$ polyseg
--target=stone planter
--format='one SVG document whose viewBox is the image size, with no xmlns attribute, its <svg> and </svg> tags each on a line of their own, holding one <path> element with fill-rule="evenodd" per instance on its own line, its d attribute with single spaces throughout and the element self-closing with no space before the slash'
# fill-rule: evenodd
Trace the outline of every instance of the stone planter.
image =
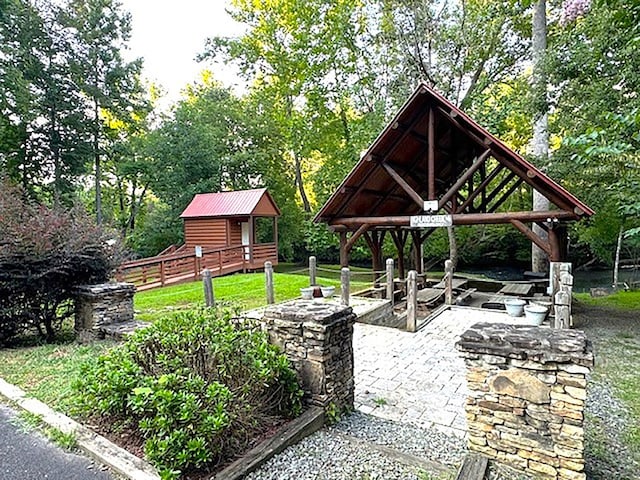
<svg viewBox="0 0 640 480">
<path fill-rule="evenodd" d="M 538 326 L 542 324 L 548 313 L 548 308 L 541 305 L 532 304 L 524 306 L 525 320 L 524 324 Z"/>
<path fill-rule="evenodd" d="M 518 317 L 522 316 L 524 308 L 526 301 L 516 298 L 511 299 L 505 299 L 504 304 L 507 312 L 510 316 L 514 317 Z"/>
</svg>

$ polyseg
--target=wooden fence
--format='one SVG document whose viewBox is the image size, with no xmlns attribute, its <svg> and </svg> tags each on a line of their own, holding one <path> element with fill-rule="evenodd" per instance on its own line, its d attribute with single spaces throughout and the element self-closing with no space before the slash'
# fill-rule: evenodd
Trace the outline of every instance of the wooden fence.
<svg viewBox="0 0 640 480">
<path fill-rule="evenodd" d="M 201 271 L 206 268 L 211 271 L 212 276 L 219 276 L 242 271 L 262 269 L 265 261 L 271 261 L 273 265 L 277 265 L 277 249 L 274 243 L 268 244 L 256 244 L 251 247 L 241 245 L 209 250 L 203 249 L 201 257 L 197 257 L 194 252 L 179 251 L 175 253 L 162 254 L 157 256 L 123 263 L 119 268 L 116 274 L 117 281 L 125 281 L 135 284 L 138 291 L 200 279 Z"/>
</svg>

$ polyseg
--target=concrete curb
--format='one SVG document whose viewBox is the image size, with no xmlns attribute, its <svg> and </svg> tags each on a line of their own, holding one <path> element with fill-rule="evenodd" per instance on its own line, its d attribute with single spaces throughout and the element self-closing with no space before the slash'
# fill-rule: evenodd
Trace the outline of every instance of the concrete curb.
<svg viewBox="0 0 640 480">
<path fill-rule="evenodd" d="M 58 429 L 64 433 L 71 433 L 75 435 L 79 448 L 88 455 L 97 461 L 108 466 L 120 475 L 132 480 L 161 480 L 155 468 L 143 460 L 116 445 L 107 439 L 75 421 L 65 415 L 55 411 L 41 401 L 28 397 L 24 391 L 0 378 L 0 395 L 6 398 L 25 410 L 42 418 L 43 422 L 50 426 Z"/>
</svg>

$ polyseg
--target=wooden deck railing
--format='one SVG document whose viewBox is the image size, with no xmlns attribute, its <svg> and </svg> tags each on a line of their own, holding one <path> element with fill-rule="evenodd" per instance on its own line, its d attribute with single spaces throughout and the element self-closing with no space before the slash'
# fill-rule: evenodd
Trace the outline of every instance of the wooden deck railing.
<svg viewBox="0 0 640 480">
<path fill-rule="evenodd" d="M 262 268 L 267 259 L 277 265 L 277 249 L 275 244 L 255 244 L 251 253 L 249 247 L 240 245 L 210 250 L 203 249 L 202 257 L 196 257 L 195 251 L 185 252 L 179 247 L 177 253 L 171 253 L 123 263 L 119 268 L 116 274 L 117 280 L 134 283 L 138 291 L 200 279 L 201 271 L 206 268 L 211 271 L 212 276 L 219 276 L 237 272 Z"/>
</svg>

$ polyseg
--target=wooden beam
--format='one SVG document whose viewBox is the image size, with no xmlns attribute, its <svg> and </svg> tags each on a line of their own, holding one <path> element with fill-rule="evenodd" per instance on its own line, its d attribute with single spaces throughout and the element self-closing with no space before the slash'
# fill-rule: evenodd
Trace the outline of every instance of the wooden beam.
<svg viewBox="0 0 640 480">
<path fill-rule="evenodd" d="M 453 117 L 450 112 L 439 106 L 438 105 L 438 110 L 454 125 L 466 135 L 468 136 L 484 149 L 491 143 L 489 138 L 480 138 L 467 127 L 463 126 L 460 122 Z"/>
<path fill-rule="evenodd" d="M 349 252 L 350 252 L 356 242 L 364 232 L 366 232 L 369 227 L 369 225 L 367 224 L 363 224 L 353 233 L 346 243 L 345 247 L 348 253 Z"/>
<path fill-rule="evenodd" d="M 517 175 L 513 172 L 509 171 L 506 176 L 486 198 L 484 203 L 479 206 L 480 211 L 486 210 L 487 205 L 499 194 L 501 193 L 503 188 L 507 186 Z"/>
<path fill-rule="evenodd" d="M 562 251 L 559 237 L 557 231 L 553 228 L 548 228 L 547 233 L 550 249 L 548 253 L 549 261 L 556 262 L 562 261 Z"/>
<path fill-rule="evenodd" d="M 456 214 L 452 215 L 453 225 L 460 225 L 489 224 L 502 224 L 509 223 L 513 220 L 518 220 L 523 222 L 544 221 L 548 219 L 575 219 L 579 218 L 572 211 L 560 210 L 550 210 L 548 211 L 525 211 L 493 213 Z M 356 227 L 364 224 L 368 224 L 370 228 L 381 227 L 393 227 L 410 226 L 410 215 L 400 215 L 396 216 L 366 217 L 345 217 L 332 220 L 332 225 L 348 227 Z"/>
<path fill-rule="evenodd" d="M 427 190 L 428 194 L 428 200 L 436 200 L 435 181 L 435 117 L 433 107 L 429 107 L 429 112 L 428 121 L 427 164 L 428 186 Z"/>
<path fill-rule="evenodd" d="M 488 157 L 491 151 L 487 149 L 480 155 L 477 159 L 460 177 L 455 183 L 439 200 L 439 208 L 442 208 L 446 202 L 450 200 L 458 191 L 473 175 L 484 163 Z"/>
<path fill-rule="evenodd" d="M 393 195 L 395 191 L 399 186 L 396 182 L 390 189 L 385 196 L 381 197 L 370 209 L 375 212 L 378 208 L 389 196 Z M 426 150 L 426 145 L 414 159 L 410 166 L 408 170 L 413 170 L 419 162 L 424 154 Z"/>
<path fill-rule="evenodd" d="M 549 243 L 545 241 L 535 233 L 528 227 L 522 222 L 518 220 L 512 219 L 510 222 L 513 226 L 526 236 L 528 239 L 534 243 L 542 250 L 550 256 L 551 256 L 551 247 Z"/>
<path fill-rule="evenodd" d="M 492 171 L 481 183 L 474 191 L 470 193 L 468 197 L 459 207 L 459 211 L 463 211 L 470 206 L 477 196 L 482 192 L 482 204 L 486 203 L 486 188 L 490 182 L 494 180 L 501 171 L 505 168 L 502 164 L 498 164 Z"/>
<path fill-rule="evenodd" d="M 396 139 L 382 159 L 366 172 L 364 177 L 361 181 L 357 191 L 352 194 L 352 196 L 357 195 L 365 186 L 368 179 L 380 164 L 382 162 L 386 161 L 393 152 L 404 140 L 422 118 L 419 114 L 417 117 L 413 119 L 409 126 L 398 139 Z M 343 204 L 333 217 L 337 217 L 342 214 L 348 205 L 348 202 L 343 202 Z M 369 161 L 372 160 L 370 155 Z"/>
<path fill-rule="evenodd" d="M 511 195 L 524 181 L 522 178 L 518 177 L 514 184 L 510 186 L 508 190 L 504 192 L 500 198 L 491 206 L 492 207 L 486 210 L 489 212 L 495 212 Z"/>
<path fill-rule="evenodd" d="M 415 203 L 419 205 L 422 212 L 424 206 L 424 201 L 420 195 L 393 169 L 390 165 L 386 163 L 382 163 L 382 166 L 387 172 L 401 187 L 412 199 Z"/>
</svg>

